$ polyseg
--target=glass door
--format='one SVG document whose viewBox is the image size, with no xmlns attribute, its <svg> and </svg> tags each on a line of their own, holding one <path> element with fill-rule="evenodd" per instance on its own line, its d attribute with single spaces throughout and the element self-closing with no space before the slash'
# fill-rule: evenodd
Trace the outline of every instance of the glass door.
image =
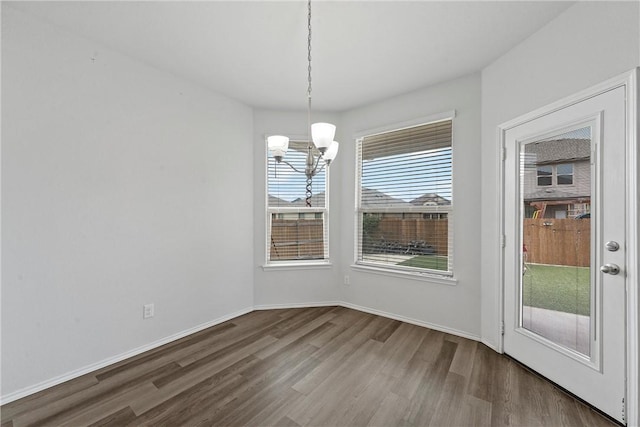
<svg viewBox="0 0 640 427">
<path fill-rule="evenodd" d="M 504 167 L 504 352 L 618 420 L 624 423 L 625 379 L 625 330 L 626 280 L 624 272 L 626 257 L 625 205 L 626 201 L 625 162 L 625 88 L 619 87 L 521 121 L 504 131 L 505 154 Z"/>
<path fill-rule="evenodd" d="M 590 341 L 593 282 L 591 275 L 591 185 L 592 151 L 591 126 L 580 127 L 522 144 L 520 160 L 520 209 L 522 238 L 520 300 L 521 327 L 559 346 L 586 356 L 591 354 Z"/>
</svg>

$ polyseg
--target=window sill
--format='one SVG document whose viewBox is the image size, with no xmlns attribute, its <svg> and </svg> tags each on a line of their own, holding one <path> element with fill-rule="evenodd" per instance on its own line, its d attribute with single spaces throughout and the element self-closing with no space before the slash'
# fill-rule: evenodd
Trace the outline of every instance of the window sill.
<svg viewBox="0 0 640 427">
<path fill-rule="evenodd" d="M 409 271 L 400 270 L 365 264 L 352 264 L 350 268 L 357 270 L 373 274 L 377 274 L 402 278 L 412 280 L 424 281 L 432 283 L 454 286 L 458 284 L 458 280 L 450 276 L 439 275 L 427 272 Z"/>
<path fill-rule="evenodd" d="M 290 270 L 313 269 L 327 269 L 332 267 L 331 261 L 321 261 L 317 262 L 305 261 L 303 262 L 285 262 L 266 264 L 262 265 L 263 271 L 283 271 Z"/>
</svg>

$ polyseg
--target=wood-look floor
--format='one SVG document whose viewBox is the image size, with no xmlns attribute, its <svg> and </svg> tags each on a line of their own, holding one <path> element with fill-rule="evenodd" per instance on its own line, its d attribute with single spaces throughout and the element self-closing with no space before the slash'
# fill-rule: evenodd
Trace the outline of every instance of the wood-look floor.
<svg viewBox="0 0 640 427">
<path fill-rule="evenodd" d="M 49 425 L 175 426 L 180 425 L 259 426 L 537 426 L 612 426 L 611 422 L 509 359 L 476 342 L 425 328 L 341 307 L 255 311 L 149 352 L 1 407 L 2 426 Z"/>
</svg>

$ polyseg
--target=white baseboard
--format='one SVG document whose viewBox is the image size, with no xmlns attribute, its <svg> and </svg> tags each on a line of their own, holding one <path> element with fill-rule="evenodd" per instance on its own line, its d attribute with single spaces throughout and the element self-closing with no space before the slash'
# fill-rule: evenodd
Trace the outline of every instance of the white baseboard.
<svg viewBox="0 0 640 427">
<path fill-rule="evenodd" d="M 242 310 L 196 326 L 134 349 L 81 368 L 59 376 L 8 394 L 4 396 L 0 396 L 0 405 L 3 405 L 65 382 L 95 371 L 124 360 L 154 349 L 205 329 L 216 325 L 253 311 L 254 307 L 249 307 Z"/>
<path fill-rule="evenodd" d="M 337 301 L 328 301 L 326 302 L 318 302 L 296 303 L 274 304 L 267 304 L 255 305 L 254 308 L 256 310 L 284 309 L 295 308 L 320 307 L 333 306 L 342 306 L 344 303 Z"/>
<path fill-rule="evenodd" d="M 481 341 L 480 337 L 465 332 L 435 324 L 358 305 L 340 301 L 326 301 L 322 302 L 290 303 L 286 304 L 267 304 L 255 305 L 194 327 L 129 351 L 59 376 L 8 394 L 0 397 L 0 404 L 3 405 L 65 382 L 143 353 L 208 328 L 256 310 L 316 307 L 339 306 L 385 317 L 451 334 L 476 341 Z M 492 345 L 485 343 L 491 348 L 497 351 Z"/>
<path fill-rule="evenodd" d="M 384 317 L 427 328 L 476 341 L 480 341 L 481 340 L 480 336 L 474 335 L 455 329 L 436 324 L 431 323 L 383 311 L 345 302 L 342 302 L 338 305 L 348 308 L 377 315 Z"/>
<path fill-rule="evenodd" d="M 257 310 L 278 309 L 313 307 L 339 306 L 385 317 L 411 324 L 436 330 L 476 341 L 481 341 L 481 337 L 476 335 L 469 334 L 459 330 L 399 315 L 375 309 L 341 301 L 330 301 L 326 302 L 299 303 L 281 304 L 275 304 L 257 305 L 253 308 Z M 493 346 L 490 347 L 495 350 Z"/>
</svg>

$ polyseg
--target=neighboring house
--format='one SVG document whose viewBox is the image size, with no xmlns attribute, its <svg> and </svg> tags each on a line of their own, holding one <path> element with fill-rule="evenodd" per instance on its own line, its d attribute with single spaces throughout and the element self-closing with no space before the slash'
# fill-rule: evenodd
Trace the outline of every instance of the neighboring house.
<svg viewBox="0 0 640 427">
<path fill-rule="evenodd" d="M 311 207 L 325 207 L 325 193 L 324 191 L 317 194 L 313 194 L 310 200 Z M 306 197 L 300 197 L 290 202 L 290 205 L 294 207 L 306 207 Z"/>
<path fill-rule="evenodd" d="M 451 201 L 435 193 L 427 193 L 409 202 L 413 205 L 418 206 L 446 206 L 451 205 Z"/>
<path fill-rule="evenodd" d="M 278 219 L 294 220 L 301 219 L 322 219 L 322 213 L 312 212 L 281 212 L 276 214 Z M 284 207 L 297 208 L 306 207 L 306 198 L 298 198 L 290 202 L 271 195 L 269 194 L 270 206 Z M 323 192 L 311 197 L 311 207 L 325 207 L 325 193 Z M 272 204 L 272 200 L 277 200 L 277 204 Z"/>
<path fill-rule="evenodd" d="M 374 189 L 364 188 L 362 196 L 362 209 L 374 209 L 381 206 L 395 208 L 410 208 L 414 206 L 426 207 L 451 206 L 451 201 L 435 193 L 427 193 L 409 202 L 393 197 Z M 424 213 L 416 213 L 406 212 L 404 213 L 381 213 L 375 214 L 376 216 L 389 218 L 391 217 L 407 219 L 412 218 L 424 218 Z M 435 215 L 440 215 L 439 214 L 427 214 L 431 219 Z M 375 215 L 370 212 L 368 215 Z"/>
<path fill-rule="evenodd" d="M 451 204 L 451 200 L 445 198 L 435 193 L 427 193 L 411 201 L 410 203 L 415 206 L 431 207 L 450 206 Z M 448 213 L 444 212 L 432 212 L 428 213 L 412 214 L 412 215 L 426 219 L 443 219 L 447 217 Z"/>
<path fill-rule="evenodd" d="M 410 207 L 411 204 L 401 199 L 395 198 L 378 190 L 364 187 L 362 190 L 362 209 L 373 209 L 381 207 L 390 207 L 399 208 Z"/>
<path fill-rule="evenodd" d="M 401 199 L 395 198 L 378 190 L 364 187 L 362 190 L 362 202 L 361 207 L 366 216 L 381 218 L 404 218 L 405 213 L 397 212 L 387 212 L 383 213 L 379 212 L 366 212 L 369 210 L 374 210 L 378 208 L 406 208 L 411 207 L 411 204 Z"/>
<path fill-rule="evenodd" d="M 524 163 L 523 178 L 523 194 L 525 213 L 526 218 L 573 218 L 590 212 L 590 196 L 591 192 L 590 169 L 590 139 L 556 139 L 527 144 L 523 156 Z"/>
<path fill-rule="evenodd" d="M 368 188 L 364 188 L 362 198 L 362 207 L 366 209 L 374 209 L 378 207 L 408 208 L 412 206 L 447 206 L 451 204 L 451 201 L 440 196 L 434 193 L 427 193 L 409 202 L 396 198 L 377 190 Z M 290 202 L 271 195 L 269 195 L 269 206 L 286 207 L 306 207 L 306 198 L 298 198 Z M 324 206 L 325 200 L 325 192 L 320 193 L 311 197 L 311 207 Z"/>
</svg>

